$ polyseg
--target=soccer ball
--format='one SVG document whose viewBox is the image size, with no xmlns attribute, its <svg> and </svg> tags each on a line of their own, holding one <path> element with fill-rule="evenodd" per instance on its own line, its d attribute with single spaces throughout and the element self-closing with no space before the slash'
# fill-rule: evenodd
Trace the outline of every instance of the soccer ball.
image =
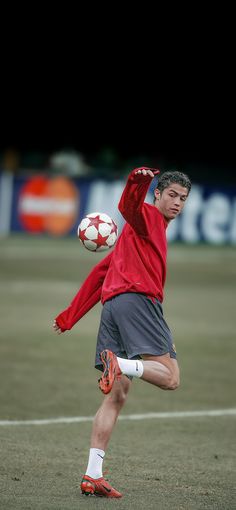
<svg viewBox="0 0 236 510">
<path fill-rule="evenodd" d="M 86 249 L 93 251 L 99 252 L 107 250 L 115 245 L 118 235 L 118 228 L 115 222 L 107 214 L 98 212 L 95 212 L 88 214 L 83 218 L 78 227 L 77 234 L 81 242 Z"/>
</svg>

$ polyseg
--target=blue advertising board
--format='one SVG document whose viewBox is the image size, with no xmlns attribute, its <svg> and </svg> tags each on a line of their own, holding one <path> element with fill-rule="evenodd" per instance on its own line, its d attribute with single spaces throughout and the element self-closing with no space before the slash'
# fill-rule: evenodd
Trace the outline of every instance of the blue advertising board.
<svg viewBox="0 0 236 510">
<path fill-rule="evenodd" d="M 80 221 L 86 214 L 97 211 L 106 213 L 114 219 L 121 231 L 124 221 L 118 210 L 118 203 L 125 184 L 125 180 L 112 180 L 79 178 L 73 179 L 61 176 L 51 178 L 47 176 L 37 175 L 26 177 L 13 177 L 0 174 L 0 233 L 19 232 L 26 232 L 30 234 L 45 233 L 49 235 L 75 235 Z M 188 243 L 194 243 L 203 242 L 213 244 L 236 244 L 236 188 L 226 188 L 208 187 L 194 184 L 182 214 L 172 222 L 168 228 L 168 238 L 169 242 L 178 241 Z M 153 200 L 153 190 L 156 183 L 153 182 L 145 200 L 151 204 Z"/>
</svg>

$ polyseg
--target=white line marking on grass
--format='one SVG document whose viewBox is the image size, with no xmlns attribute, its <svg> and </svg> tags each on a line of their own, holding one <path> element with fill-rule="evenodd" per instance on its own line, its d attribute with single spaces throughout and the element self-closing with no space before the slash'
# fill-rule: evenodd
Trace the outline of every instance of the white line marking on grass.
<svg viewBox="0 0 236 510">
<path fill-rule="evenodd" d="M 119 420 L 125 421 L 134 420 L 158 419 L 167 418 L 169 419 L 182 418 L 209 417 L 236 416 L 236 407 L 231 409 L 196 411 L 167 412 L 137 414 L 123 415 L 119 416 Z M 34 425 L 66 424 L 77 423 L 89 422 L 93 421 L 94 417 L 92 416 L 80 416 L 76 417 L 62 417 L 47 419 L 23 420 L 0 420 L 0 426 L 11 426 Z"/>
</svg>

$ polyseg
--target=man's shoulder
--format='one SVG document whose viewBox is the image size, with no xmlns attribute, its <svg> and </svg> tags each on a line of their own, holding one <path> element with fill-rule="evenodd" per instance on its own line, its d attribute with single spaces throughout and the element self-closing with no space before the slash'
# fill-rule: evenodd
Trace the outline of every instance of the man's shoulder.
<svg viewBox="0 0 236 510">
<path fill-rule="evenodd" d="M 156 206 L 147 202 L 144 202 L 143 204 L 144 208 L 155 211 L 157 208 L 155 207 Z"/>
<path fill-rule="evenodd" d="M 147 220 L 154 221 L 156 226 L 157 225 L 164 226 L 166 229 L 166 224 L 165 219 L 163 215 L 156 206 L 145 202 L 144 204 L 144 208 L 143 210 Z"/>
<path fill-rule="evenodd" d="M 154 205 L 146 202 L 144 202 L 143 207 L 144 205 L 144 210 L 148 212 L 148 213 L 152 215 L 161 218 L 159 219 L 163 218 L 163 216 L 160 212 L 158 208 Z"/>
</svg>

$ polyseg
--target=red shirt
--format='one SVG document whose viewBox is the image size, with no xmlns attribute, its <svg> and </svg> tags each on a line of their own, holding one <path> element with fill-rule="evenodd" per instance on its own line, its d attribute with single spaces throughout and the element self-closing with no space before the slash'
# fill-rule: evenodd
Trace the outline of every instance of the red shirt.
<svg viewBox="0 0 236 510">
<path fill-rule="evenodd" d="M 119 209 L 126 221 L 125 225 L 113 251 L 96 265 L 82 285 L 69 307 L 55 318 L 62 331 L 69 329 L 100 300 L 104 302 L 116 295 L 127 292 L 143 293 L 162 302 L 163 298 L 163 291 L 166 275 L 166 262 L 167 250 L 166 231 L 167 223 L 156 206 L 143 203 L 152 179 L 149 175 L 136 174 L 134 169 L 129 177 L 119 203 Z"/>
</svg>

